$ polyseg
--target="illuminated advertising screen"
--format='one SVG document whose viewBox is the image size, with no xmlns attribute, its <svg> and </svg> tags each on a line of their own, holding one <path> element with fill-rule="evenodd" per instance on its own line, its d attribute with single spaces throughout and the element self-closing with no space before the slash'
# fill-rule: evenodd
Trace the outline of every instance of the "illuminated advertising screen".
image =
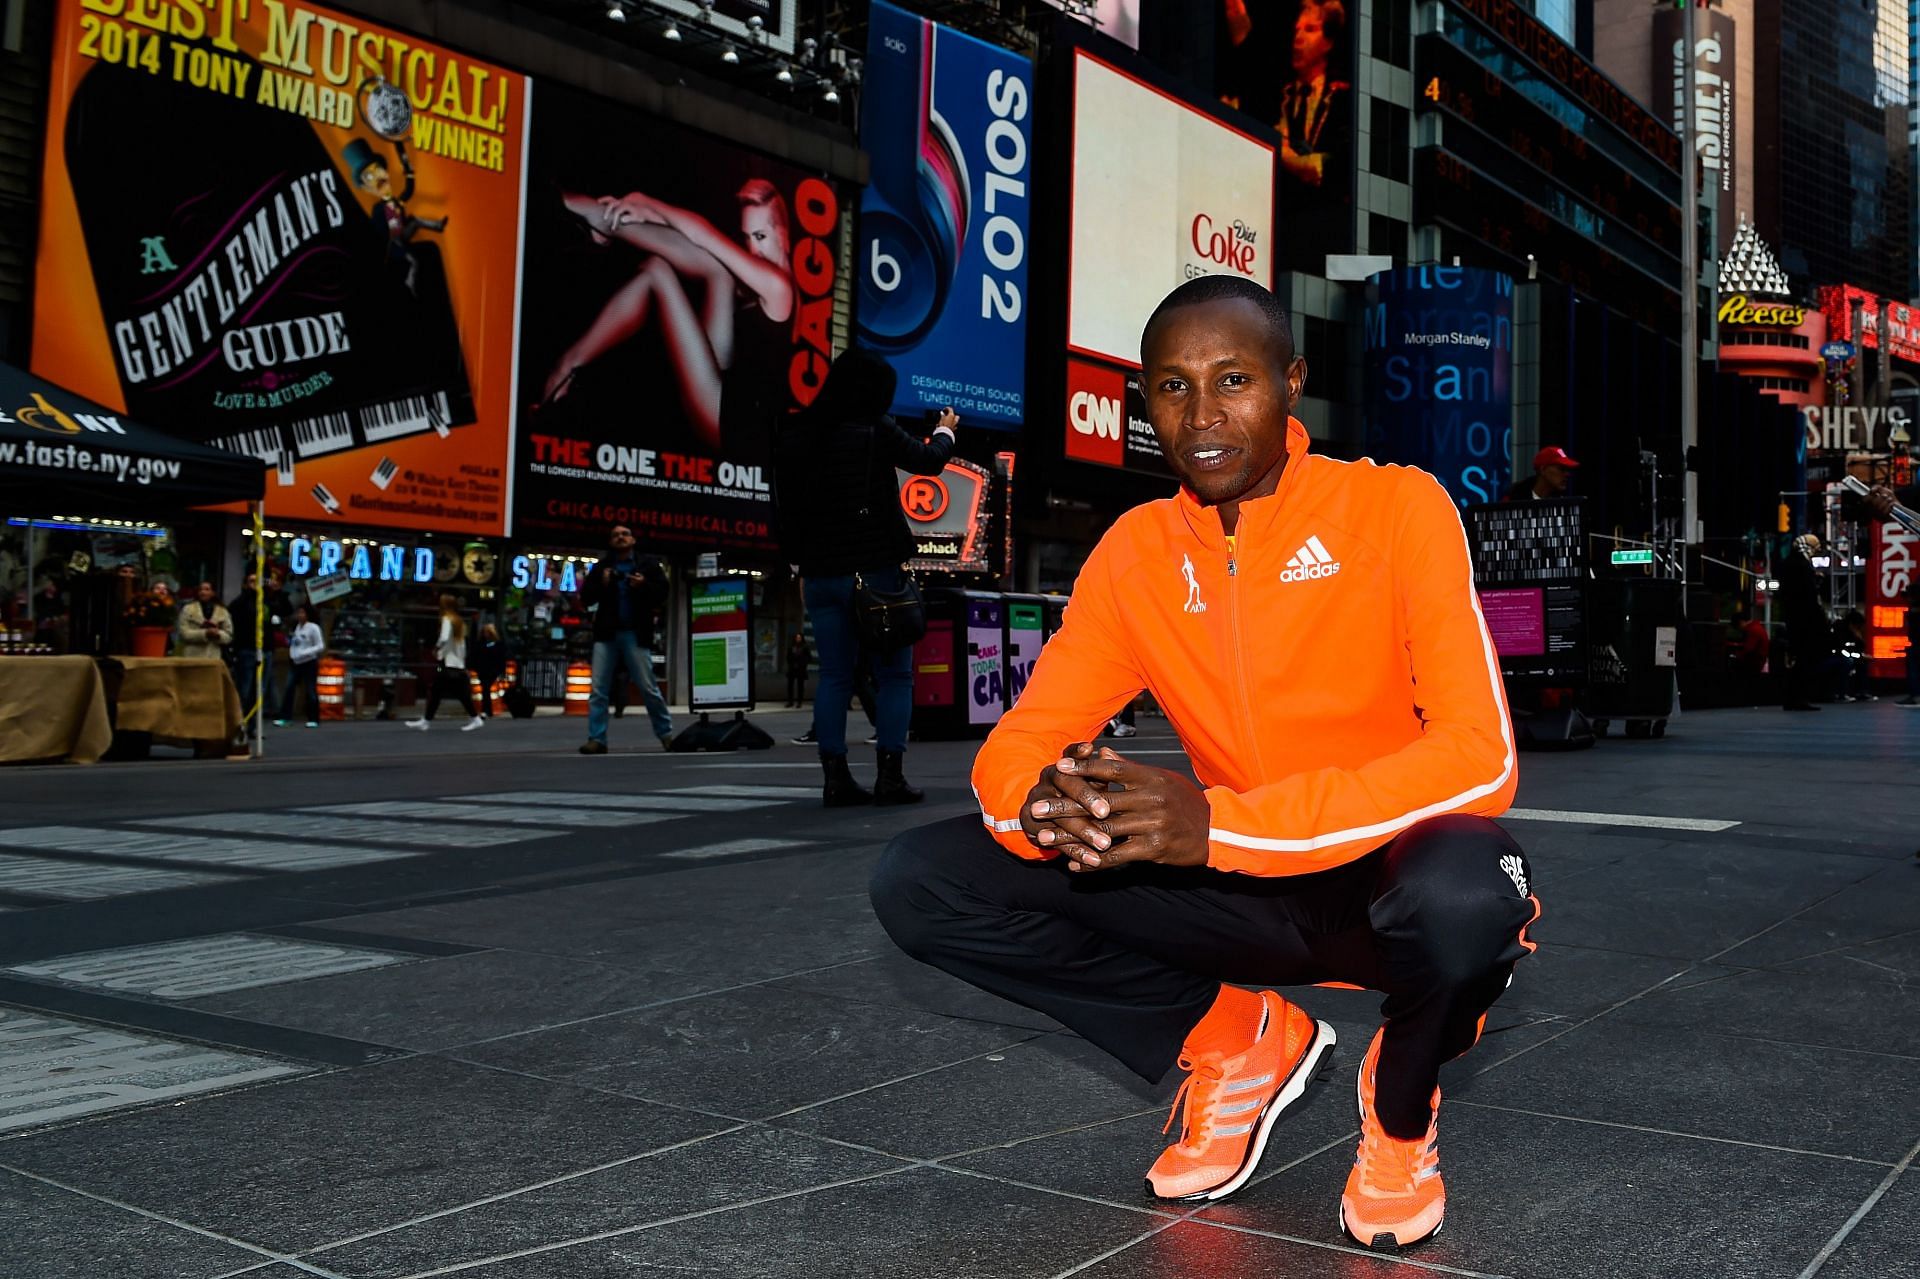
<svg viewBox="0 0 1920 1279">
<path fill-rule="evenodd" d="M 1067 457 L 1108 466 L 1165 472 L 1138 394 L 1139 339 L 1147 317 L 1167 293 L 1190 278 L 1232 272 L 1270 287 L 1273 281 L 1275 147 L 1189 105 L 1080 48 L 1075 53 L 1069 246 L 1067 410 L 1062 436 Z"/>
<path fill-rule="evenodd" d="M 60 4 L 54 26 L 35 294 L 33 371 L 169 433 L 260 458 L 276 470 L 266 498 L 268 516 L 484 534 L 504 532 L 524 145 L 530 88 L 527 78 L 399 31 L 302 0 L 260 5 Z"/>
<path fill-rule="evenodd" d="M 1016 429 L 1023 423 L 1033 94 L 1031 61 L 875 0 L 871 10 L 860 141 L 872 158 L 872 180 L 861 196 L 856 341 L 890 361 L 899 375 L 894 410 L 904 418 L 951 405 L 968 425 Z"/>
<path fill-rule="evenodd" d="M 1318 272 L 1325 254 L 1351 250 L 1357 101 L 1354 91 L 1359 5 L 1348 0 L 1216 0 L 1215 89 L 1221 100 L 1272 129 L 1277 142 L 1283 242 L 1274 248 L 1289 264 Z"/>
<path fill-rule="evenodd" d="M 1510 482 L 1513 327 L 1513 280 L 1508 276 L 1478 268 L 1428 266 L 1382 272 L 1373 277 L 1366 312 L 1366 344 L 1370 406 L 1367 451 L 1375 460 L 1415 465 L 1435 475 L 1459 503 L 1496 501 Z"/>
<path fill-rule="evenodd" d="M 642 543 L 753 549 L 772 548 L 771 457 L 775 424 L 816 395 L 830 354 L 839 200 L 832 185 L 785 162 L 584 95 L 543 89 L 532 118 L 517 421 L 516 532 L 569 533 L 598 544 L 613 523 L 628 523 Z"/>
</svg>

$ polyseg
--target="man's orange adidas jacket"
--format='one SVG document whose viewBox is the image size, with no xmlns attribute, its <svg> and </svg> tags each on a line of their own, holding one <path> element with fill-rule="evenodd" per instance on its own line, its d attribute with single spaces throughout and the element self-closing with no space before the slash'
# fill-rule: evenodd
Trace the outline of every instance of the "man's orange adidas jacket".
<svg viewBox="0 0 1920 1279">
<path fill-rule="evenodd" d="M 1226 538 L 1218 514 L 1186 492 L 1127 511 L 1106 533 L 1081 570 L 1061 629 L 1047 644 L 1023 693 L 978 752 L 972 779 L 985 822 L 1007 850 L 1029 858 L 1045 856 L 1019 830 L 1019 808 L 1044 767 L 1072 742 L 1089 740 L 1142 688 L 1150 692 L 1178 732 L 1211 805 L 1210 866 L 1260 875 L 1291 875 L 1321 870 L 1359 858 L 1424 818 L 1453 813 L 1497 816 L 1508 808 L 1516 786 L 1515 755 L 1497 660 L 1476 599 L 1464 529 L 1451 498 L 1431 476 L 1413 468 L 1338 461 L 1310 454 L 1306 429 L 1291 421 L 1286 471 L 1275 495 L 1240 504 L 1236 537 Z"/>
</svg>

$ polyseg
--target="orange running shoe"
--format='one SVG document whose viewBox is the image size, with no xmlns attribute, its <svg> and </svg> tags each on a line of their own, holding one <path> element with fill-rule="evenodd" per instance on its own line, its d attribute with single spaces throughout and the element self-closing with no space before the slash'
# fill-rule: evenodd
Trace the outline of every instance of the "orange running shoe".
<svg viewBox="0 0 1920 1279">
<path fill-rule="evenodd" d="M 1190 1202 L 1219 1200 L 1242 1186 L 1253 1173 L 1275 1123 L 1301 1096 L 1337 1039 L 1333 1027 L 1313 1019 L 1272 991 L 1265 991 L 1261 1030 L 1254 1043 L 1234 1057 L 1217 1052 L 1193 1053 L 1183 1049 L 1177 1065 L 1190 1073 L 1175 1097 L 1167 1128 L 1185 1101 L 1186 1110 L 1180 1140 L 1163 1151 L 1145 1177 L 1148 1192 L 1161 1198 Z"/>
<path fill-rule="evenodd" d="M 1392 1250 L 1408 1247 L 1432 1237 L 1441 1229 L 1445 1207 L 1445 1189 L 1438 1169 L 1437 1121 L 1440 1093 L 1436 1087 L 1431 1103 L 1434 1115 L 1423 1138 L 1415 1140 L 1399 1140 L 1383 1132 L 1374 1110 L 1376 1066 L 1383 1032 L 1377 1032 L 1360 1067 L 1357 1086 L 1361 1137 L 1341 1201 L 1339 1223 L 1349 1236 L 1371 1249 Z"/>
</svg>

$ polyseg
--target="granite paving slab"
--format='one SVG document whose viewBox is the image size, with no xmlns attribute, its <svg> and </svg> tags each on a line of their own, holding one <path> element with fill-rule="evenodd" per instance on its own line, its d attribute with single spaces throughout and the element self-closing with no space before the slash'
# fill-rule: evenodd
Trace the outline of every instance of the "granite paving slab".
<svg viewBox="0 0 1920 1279">
<path fill-rule="evenodd" d="M 581 1026 L 531 1033 L 455 1051 L 460 1057 L 546 1079 L 570 1081 L 661 1102 L 695 1107 L 740 1118 L 761 1118 L 1014 1045 L 1037 1032 L 815 996 L 797 991 L 750 987 L 603 1018 Z"/>
<path fill-rule="evenodd" d="M 721 1129 L 725 1123 L 637 1101 L 429 1057 L 335 1072 L 0 1143 L 0 1162 L 286 1253 Z"/>
<path fill-rule="evenodd" d="M 206 1279 L 262 1260 L 257 1253 L 0 1168 L 0 1234 L 4 1234 L 0 1271 L 15 1279 L 84 1274 L 114 1279 Z"/>
<path fill-rule="evenodd" d="M 405 971 L 382 969 L 199 999 L 194 1007 L 262 1022 L 430 1051 L 548 1027 L 699 992 L 707 981 L 698 975 L 603 965 L 589 961 L 498 951 L 485 952 L 420 961 L 407 965 Z"/>
<path fill-rule="evenodd" d="M 1920 1060 L 1632 1024 L 1611 1016 L 1573 1029 L 1476 1080 L 1475 1101 L 1551 1114 L 1629 1124 L 1675 1132 L 1891 1162 L 1903 1156 L 1920 1126 L 1914 1098 L 1920 1095 Z"/>
<path fill-rule="evenodd" d="M 302 1260 L 355 1279 L 383 1279 L 539 1246 L 554 1239 L 583 1237 L 846 1180 L 900 1167 L 898 1160 L 776 1129 L 755 1126 L 729 1131 L 491 1202 L 480 1204 L 360 1240 L 303 1254 Z"/>
</svg>

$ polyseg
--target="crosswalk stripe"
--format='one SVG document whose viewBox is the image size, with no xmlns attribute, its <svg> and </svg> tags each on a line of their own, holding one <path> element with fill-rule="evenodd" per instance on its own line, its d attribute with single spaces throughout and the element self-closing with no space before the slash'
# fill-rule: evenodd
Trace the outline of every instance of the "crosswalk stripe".
<svg viewBox="0 0 1920 1279">
<path fill-rule="evenodd" d="M 338 814 L 412 818 L 459 822 L 499 822 L 546 827 L 622 826 L 641 825 L 672 818 L 674 814 L 659 811 L 601 810 L 588 811 L 561 806 L 542 807 L 425 801 L 390 800 L 308 806 L 297 811 L 320 814 Z"/>
<path fill-rule="evenodd" d="M 308 1073 L 306 1067 L 107 1028 L 0 1008 L 0 1131 L 33 1127 L 72 1117 L 226 1088 L 270 1078 Z"/>
<path fill-rule="evenodd" d="M 791 801 L 807 797 L 817 797 L 820 788 L 813 786 L 801 786 L 729 784 L 717 784 L 705 786 L 670 788 L 659 793 L 667 795 L 705 796 L 731 798 L 760 798 Z"/>
<path fill-rule="evenodd" d="M 813 841 L 747 838 L 717 843 L 663 853 L 660 857 L 687 860 L 697 860 L 807 846 Z"/>
<path fill-rule="evenodd" d="M 56 825 L 0 831 L 0 843 L 47 850 L 109 854 L 122 857 L 225 865 L 260 870 L 295 871 L 380 861 L 413 855 L 399 850 L 363 848 L 279 840 L 261 840 L 181 835 Z"/>
<path fill-rule="evenodd" d="M 62 900 L 90 900 L 235 880 L 234 876 L 208 871 L 167 869 L 67 862 L 44 858 L 9 854 L 0 856 L 0 891 L 16 892 Z"/>
<path fill-rule="evenodd" d="M 233 934 L 67 955 L 49 961 L 15 966 L 6 971 L 69 984 L 180 1000 L 347 973 L 407 962 L 406 956 L 381 951 L 285 939 Z"/>
<path fill-rule="evenodd" d="M 766 807 L 778 802 L 773 800 L 744 804 L 715 798 L 703 799 L 685 795 L 667 796 L 647 794 L 630 795 L 544 791 L 520 791 L 488 795 L 440 796 L 444 802 L 482 804 L 497 802 L 520 805 L 551 805 L 563 807 L 691 812 L 738 811 L 742 808 Z"/>
<path fill-rule="evenodd" d="M 484 847 L 543 838 L 539 832 L 517 827 L 447 826 L 422 823 L 278 812 L 230 812 L 137 820 L 139 825 L 249 833 L 274 836 L 313 836 L 425 847 Z"/>
</svg>

